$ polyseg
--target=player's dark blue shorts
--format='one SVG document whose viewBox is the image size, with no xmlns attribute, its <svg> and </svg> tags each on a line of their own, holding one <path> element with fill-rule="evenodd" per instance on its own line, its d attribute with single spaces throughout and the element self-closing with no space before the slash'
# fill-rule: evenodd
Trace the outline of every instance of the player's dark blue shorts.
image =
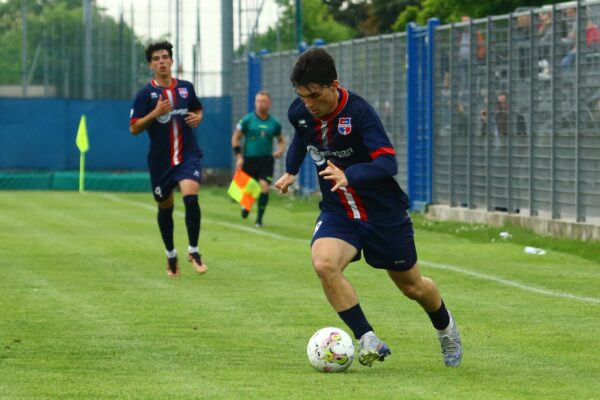
<svg viewBox="0 0 600 400">
<path fill-rule="evenodd" d="M 158 202 L 165 200 L 170 196 L 172 192 L 177 186 L 179 181 L 189 179 L 201 183 L 202 181 L 202 166 L 200 157 L 188 157 L 180 164 L 176 166 L 161 170 L 156 170 L 150 169 L 150 175 L 154 199 Z"/>
<path fill-rule="evenodd" d="M 270 184 L 271 183 L 274 170 L 274 158 L 271 156 L 259 156 L 255 157 L 244 157 L 244 161 L 242 170 L 255 179 L 258 180 L 262 179 L 266 181 Z"/>
<path fill-rule="evenodd" d="M 319 238 L 335 238 L 340 239 L 354 246 L 359 251 L 353 261 L 361 259 L 361 251 L 364 255 L 365 260 L 369 265 L 375 268 L 398 271 L 407 271 L 416 263 L 417 257 L 412 222 L 408 214 L 375 222 L 356 220 L 328 211 L 323 211 L 318 218 L 311 244 Z"/>
</svg>

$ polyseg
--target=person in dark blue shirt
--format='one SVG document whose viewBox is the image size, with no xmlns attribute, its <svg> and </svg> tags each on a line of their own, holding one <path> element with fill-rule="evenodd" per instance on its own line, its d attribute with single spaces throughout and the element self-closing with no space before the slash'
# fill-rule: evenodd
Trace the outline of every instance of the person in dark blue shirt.
<svg viewBox="0 0 600 400">
<path fill-rule="evenodd" d="M 350 328 L 360 343 L 359 362 L 370 367 L 376 360 L 383 361 L 391 352 L 387 344 L 375 335 L 360 306 L 357 294 L 343 273 L 349 263 L 360 259 L 362 253 L 370 266 L 386 270 L 393 282 L 407 297 L 418 302 L 427 313 L 437 332 L 446 365 L 456 367 L 462 360 L 462 345 L 454 319 L 446 308 L 436 285 L 431 279 L 421 276 L 414 242 L 412 224 L 408 211 L 408 198 L 393 177 L 398 172 L 394 149 L 376 112 L 364 99 L 340 86 L 333 58 L 324 49 L 314 48 L 300 55 L 289 77 L 298 97 L 289 107 L 288 118 L 295 130 L 286 158 L 286 171 L 274 186 L 284 194 L 294 182 L 304 157 L 308 153 L 317 167 L 322 198 L 319 215 L 311 243 L 311 250 L 313 265 L 329 302 L 341 318 Z"/>
<path fill-rule="evenodd" d="M 148 63 L 155 76 L 152 80 L 139 90 L 135 97 L 130 115 L 130 130 L 133 135 L 137 135 L 146 129 L 150 138 L 150 148 L 147 158 L 154 197 L 158 205 L 158 224 L 167 254 L 167 276 L 177 278 L 180 274 L 173 235 L 174 190 L 178 185 L 181 190 L 185 207 L 185 221 L 189 240 L 188 259 L 193 265 L 198 273 L 205 273 L 208 269 L 201 257 L 198 247 L 201 219 L 201 212 L 198 200 L 198 194 L 202 177 L 202 166 L 201 161 L 203 154 L 197 143 L 193 130 L 200 124 L 203 116 L 203 107 L 196 95 L 193 85 L 187 81 L 175 79 L 171 74 L 173 60 L 172 45 L 167 41 L 150 44 L 145 51 Z"/>
</svg>

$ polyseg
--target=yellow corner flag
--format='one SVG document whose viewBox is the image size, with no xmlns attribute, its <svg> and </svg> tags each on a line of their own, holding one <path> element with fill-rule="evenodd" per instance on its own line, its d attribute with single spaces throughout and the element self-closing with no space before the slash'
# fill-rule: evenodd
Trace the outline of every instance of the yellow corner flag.
<svg viewBox="0 0 600 400">
<path fill-rule="evenodd" d="M 259 196 L 261 190 L 258 182 L 240 169 L 236 171 L 236 172 L 228 190 L 228 194 L 235 200 L 239 202 L 247 211 L 250 211 L 253 203 Z"/>
<path fill-rule="evenodd" d="M 77 133 L 76 140 L 76 145 L 80 152 L 80 166 L 79 187 L 79 191 L 82 192 L 84 191 L 84 184 L 85 162 L 85 154 L 89 149 L 89 144 L 87 130 L 86 119 L 85 115 L 82 115 Z"/>
<path fill-rule="evenodd" d="M 82 115 L 77 133 L 76 144 L 81 153 L 87 152 L 89 148 L 88 136 L 87 131 L 86 119 L 85 115 Z"/>
</svg>

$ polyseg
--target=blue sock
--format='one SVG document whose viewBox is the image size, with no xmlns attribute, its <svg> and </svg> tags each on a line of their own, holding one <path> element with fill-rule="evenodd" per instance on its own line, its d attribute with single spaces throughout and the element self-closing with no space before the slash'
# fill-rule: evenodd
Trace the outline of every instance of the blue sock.
<svg viewBox="0 0 600 400">
<path fill-rule="evenodd" d="M 201 213 L 197 195 L 187 195 L 183 197 L 183 201 L 185 206 L 185 221 L 188 235 L 189 245 L 192 247 L 197 247 L 200 233 Z"/>
<path fill-rule="evenodd" d="M 340 317 L 353 332 L 356 339 L 359 339 L 366 333 L 374 330 L 368 322 L 359 304 L 358 304 L 345 311 L 337 312 Z"/>
<path fill-rule="evenodd" d="M 171 251 L 174 249 L 173 231 L 174 231 L 173 214 L 173 207 L 167 208 L 162 208 L 158 208 L 157 220 L 162 239 L 165 246 L 166 250 Z"/>
</svg>

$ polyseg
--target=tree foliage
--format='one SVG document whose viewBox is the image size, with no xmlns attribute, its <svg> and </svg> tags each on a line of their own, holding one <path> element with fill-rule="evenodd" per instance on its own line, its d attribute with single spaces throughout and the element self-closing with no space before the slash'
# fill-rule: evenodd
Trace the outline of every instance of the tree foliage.
<svg viewBox="0 0 600 400">
<path fill-rule="evenodd" d="M 475 0 L 303 0 L 303 24 L 304 40 L 309 43 L 318 37 L 330 42 L 406 30 L 406 24 L 413 21 L 424 25 L 428 19 L 435 17 L 440 19 L 443 24 L 458 21 L 465 15 L 475 18 L 482 18 L 489 15 L 502 15 L 513 11 L 518 7 L 534 7 L 551 4 L 553 0 L 491 0 L 487 1 Z M 278 23 L 263 34 L 257 36 L 249 46 L 254 50 L 265 48 L 271 51 L 290 49 L 295 48 L 295 13 L 293 0 L 276 0 L 283 8 L 283 13 Z M 238 51 L 240 55 L 245 49 L 243 45 Z"/>
<path fill-rule="evenodd" d="M 422 0 L 418 7 L 418 12 L 415 13 L 415 9 L 405 10 L 398 17 L 392 28 L 395 31 L 404 31 L 407 23 L 413 21 L 423 25 L 429 19 L 434 17 L 440 19 L 442 24 L 459 21 L 462 16 L 468 16 L 474 19 L 489 16 L 506 14 L 512 12 L 519 7 L 538 7 L 555 2 L 551 0 L 490 0 L 486 1 L 476 0 Z"/>
<path fill-rule="evenodd" d="M 39 0 L 27 2 L 26 27 L 26 81 L 32 85 L 50 85 L 57 95 L 68 97 L 83 97 L 83 42 L 84 34 L 82 1 L 78 0 Z M 116 21 L 97 8 L 92 9 L 92 60 L 93 90 L 95 97 L 130 98 L 132 86 L 138 86 L 140 82 L 131 82 L 140 76 L 144 76 L 143 70 L 147 69 L 144 53 L 144 46 L 131 29 L 122 21 Z M 22 0 L 9 0 L 0 4 L 0 67 L 5 72 L 0 83 L 7 85 L 19 85 L 23 84 L 22 67 Z"/>
<path fill-rule="evenodd" d="M 303 41 L 310 44 L 316 39 L 322 39 L 328 43 L 342 41 L 355 37 L 359 34 L 356 29 L 336 19 L 329 9 L 327 5 L 320 0 L 302 0 L 303 22 Z M 278 2 L 283 8 L 282 16 L 274 27 L 270 27 L 266 33 L 257 35 L 250 44 L 249 51 L 256 51 L 262 49 L 266 49 L 270 51 L 286 50 L 296 48 L 295 9 L 293 0 L 278 0 Z M 245 49 L 243 45 L 237 52 L 242 55 Z"/>
</svg>

